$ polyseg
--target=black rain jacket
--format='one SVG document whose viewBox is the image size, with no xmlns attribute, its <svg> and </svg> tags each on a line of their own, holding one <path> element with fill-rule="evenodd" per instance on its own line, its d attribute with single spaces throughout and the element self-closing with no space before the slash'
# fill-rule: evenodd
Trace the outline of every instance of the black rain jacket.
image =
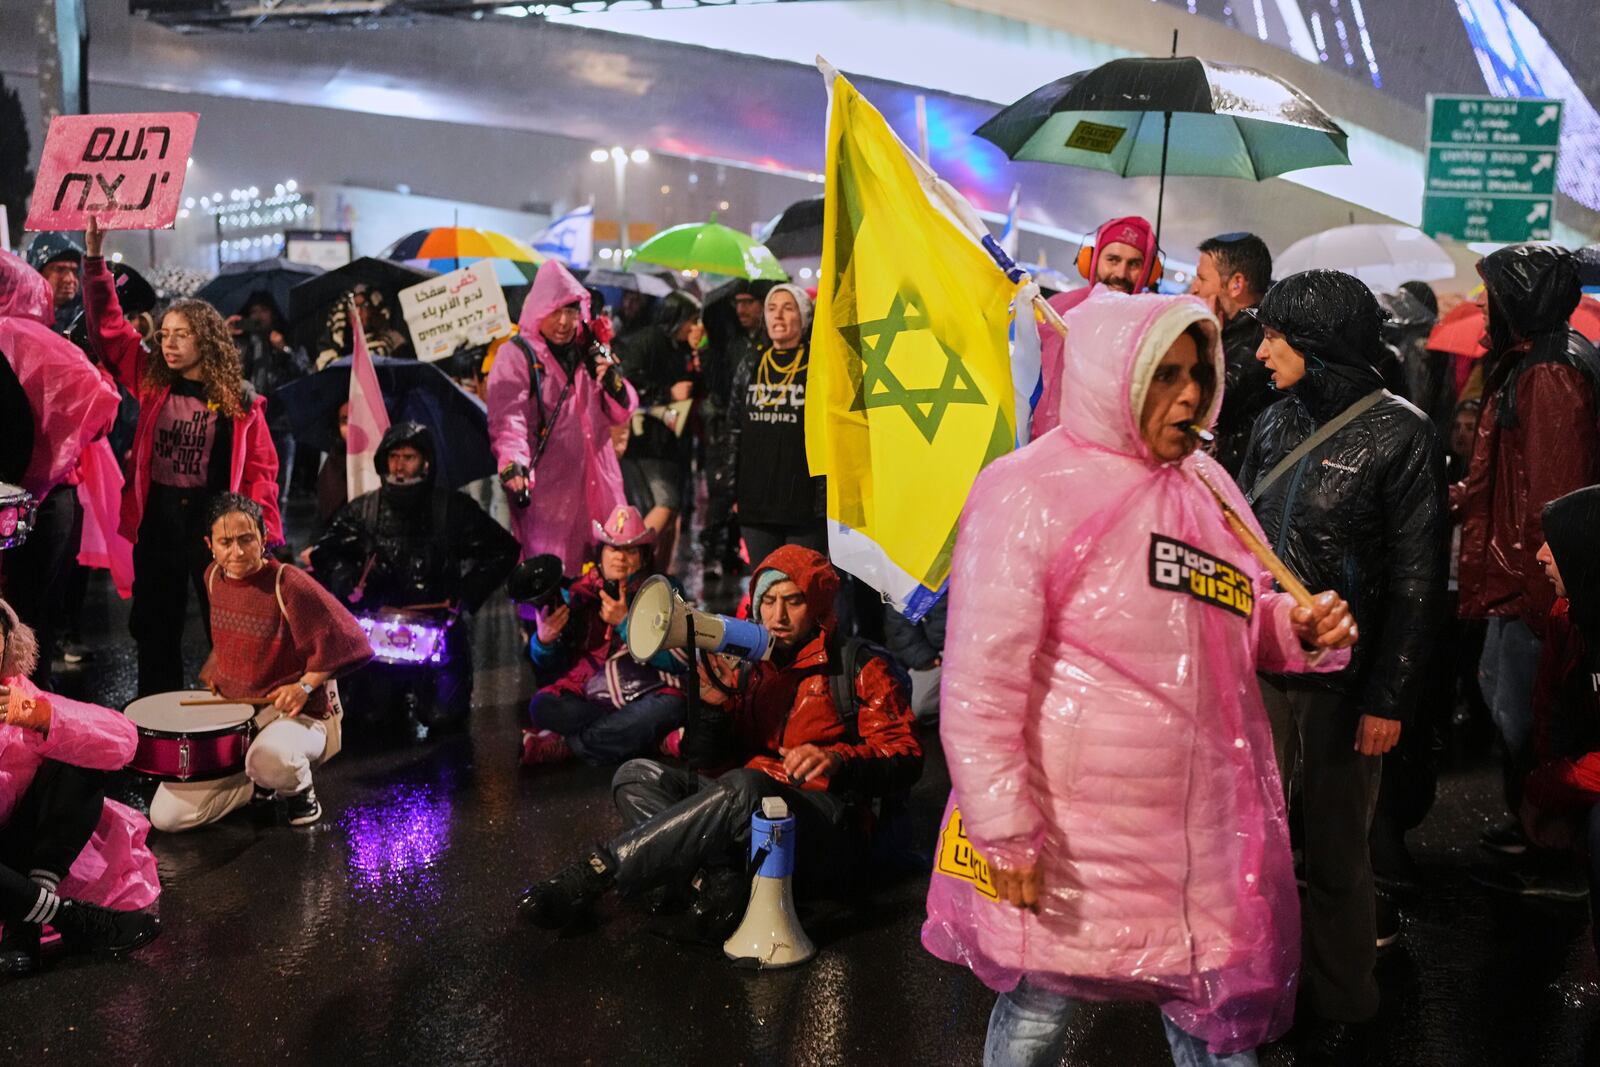
<svg viewBox="0 0 1600 1067">
<path fill-rule="evenodd" d="M 387 430 L 374 457 L 380 476 L 387 473 L 388 452 L 403 444 L 417 448 L 428 459 L 428 472 L 420 482 L 406 486 L 385 485 L 344 505 L 312 549 L 313 575 L 341 600 L 363 607 L 401 607 L 449 600 L 475 611 L 512 571 L 521 552 L 517 540 L 466 494 L 435 485 L 435 452 L 432 432 L 418 423 L 399 423 Z M 349 600 L 367 571 L 360 601 Z"/>
<path fill-rule="evenodd" d="M 1349 666 L 1339 673 L 1299 676 L 1303 682 L 1347 692 L 1357 712 L 1398 720 L 1409 718 L 1421 686 L 1431 682 L 1421 675 L 1444 625 L 1449 531 L 1443 451 L 1429 419 L 1408 402 L 1388 395 L 1318 446 L 1252 502 L 1271 546 L 1313 593 L 1332 588 L 1348 601 L 1361 633 Z M 1307 359 L 1308 373 L 1258 419 L 1238 481 L 1248 495 L 1267 472 L 1325 423 L 1384 383 L 1365 353 L 1377 353 L 1380 313 L 1370 293 L 1353 278 L 1329 283 L 1325 270 L 1287 278 L 1291 291 L 1268 295 L 1259 311 L 1264 322 L 1280 330 Z"/>
</svg>

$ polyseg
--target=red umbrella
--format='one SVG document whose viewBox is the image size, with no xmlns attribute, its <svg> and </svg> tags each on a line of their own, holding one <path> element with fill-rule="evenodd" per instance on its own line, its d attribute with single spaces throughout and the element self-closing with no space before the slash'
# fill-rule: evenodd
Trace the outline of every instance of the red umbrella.
<svg viewBox="0 0 1600 1067">
<path fill-rule="evenodd" d="M 1486 353 L 1481 343 L 1485 332 L 1484 309 L 1477 303 L 1464 301 L 1448 313 L 1434 328 L 1429 336 L 1427 347 L 1432 350 L 1444 352 L 1469 359 L 1480 358 Z M 1600 301 L 1584 294 L 1569 321 L 1571 325 L 1592 342 L 1600 342 Z"/>
</svg>

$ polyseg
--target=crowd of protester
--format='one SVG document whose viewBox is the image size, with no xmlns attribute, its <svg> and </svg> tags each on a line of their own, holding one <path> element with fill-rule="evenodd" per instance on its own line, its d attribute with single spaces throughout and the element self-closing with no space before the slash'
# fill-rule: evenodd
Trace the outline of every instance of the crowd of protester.
<svg viewBox="0 0 1600 1067">
<path fill-rule="evenodd" d="M 616 306 L 553 260 L 539 267 L 512 338 L 464 361 L 487 406 L 487 439 L 510 529 L 443 477 L 435 428 L 397 420 L 375 449 L 378 489 L 347 499 L 344 455 L 299 447 L 279 390 L 349 348 L 350 311 L 333 316 L 313 362 L 265 291 L 231 317 L 192 297 L 147 310 L 127 306 L 98 234 L 41 236 L 25 258 L 0 251 L 0 480 L 29 492 L 37 507 L 27 542 L 0 555 L 0 972 L 34 970 L 47 925 L 71 948 L 130 951 L 156 936 L 156 874 L 146 835 L 196 829 L 249 805 L 304 827 L 322 816 L 312 780 L 350 725 L 416 721 L 428 737 L 466 727 L 472 705 L 472 615 L 509 594 L 531 683 L 519 755 L 529 768 L 575 759 L 610 768 L 624 831 L 528 887 L 519 910 L 536 927 L 566 927 L 611 889 L 693 909 L 708 937 L 729 930 L 745 900 L 751 813 L 780 796 L 799 820 L 799 885 L 855 894 L 918 776 L 938 722 L 963 829 L 987 859 L 1000 918 L 934 874 L 924 943 L 997 989 L 986 1063 L 1056 1063 L 1077 1001 L 1105 996 L 1159 1001 L 1177 1062 L 1247 1064 L 1295 1010 L 1268 994 L 1300 980 L 1299 1043 L 1313 1062 L 1342 1062 L 1379 1006 L 1376 955 L 1399 936 L 1399 901 L 1421 881 L 1404 839 L 1428 814 L 1445 738 L 1482 715 L 1501 741 L 1506 821 L 1482 838 L 1503 860 L 1479 875 L 1493 890 L 1598 901 L 1600 576 L 1585 553 L 1600 502 L 1600 356 L 1569 323 L 1581 295 L 1573 256 L 1552 246 L 1512 245 L 1481 260 L 1484 352 L 1465 358 L 1428 347 L 1441 302 L 1422 282 L 1379 295 L 1351 275 L 1317 269 L 1274 281 L 1268 246 L 1248 232 L 1202 242 L 1190 296 L 1155 296 L 1163 268 L 1151 224 L 1133 216 L 1102 225 L 1080 260 L 1088 287 L 1052 297 L 1069 334 L 1043 328 L 1043 386 L 1018 450 L 983 472 L 964 513 L 947 603 L 909 620 L 829 563 L 824 487 L 806 466 L 805 409 L 814 295 L 793 284 L 746 283 Z M 107 779 L 133 756 L 133 727 L 119 712 L 59 696 L 51 682 L 85 545 L 126 542 L 140 697 L 202 687 L 260 708 L 241 768 L 215 781 L 160 783 L 143 814 L 106 797 Z M 771 659 L 749 665 L 669 648 L 642 662 L 629 653 L 628 610 L 646 578 L 667 573 L 681 594 L 692 571 L 706 599 L 760 621 L 775 640 Z M 416 661 L 384 662 L 372 622 L 388 612 L 432 620 L 438 642 Z M 1302 604 L 1241 554 L 1211 488 L 1316 596 Z M 316 520 L 297 557 L 282 509 L 316 482 Z M 211 652 L 194 680 L 182 658 L 192 589 Z M 409 357 L 399 322 L 371 320 L 376 346 Z M 357 293 L 362 323 L 393 299 Z"/>
</svg>

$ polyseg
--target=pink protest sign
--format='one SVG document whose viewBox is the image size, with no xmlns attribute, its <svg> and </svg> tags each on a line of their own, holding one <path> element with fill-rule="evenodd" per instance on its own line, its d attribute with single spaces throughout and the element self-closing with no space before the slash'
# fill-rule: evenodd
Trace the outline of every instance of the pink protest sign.
<svg viewBox="0 0 1600 1067">
<path fill-rule="evenodd" d="M 27 230 L 83 230 L 90 215 L 96 216 L 103 230 L 171 227 L 176 217 L 198 119 L 197 113 L 120 113 L 55 117 L 49 127 L 26 226 Z"/>
</svg>

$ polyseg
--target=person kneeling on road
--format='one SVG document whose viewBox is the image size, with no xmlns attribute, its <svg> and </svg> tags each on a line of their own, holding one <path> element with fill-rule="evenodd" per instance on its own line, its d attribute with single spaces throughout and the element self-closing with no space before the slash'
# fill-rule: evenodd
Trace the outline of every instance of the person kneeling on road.
<svg viewBox="0 0 1600 1067">
<path fill-rule="evenodd" d="M 529 649 L 537 677 L 557 679 L 540 690 L 529 704 L 531 728 L 524 730 L 522 764 L 531 765 L 563 762 L 575 754 L 596 765 L 614 764 L 640 753 L 654 752 L 663 739 L 683 725 L 685 698 L 680 676 L 690 668 L 685 650 L 665 650 L 641 665 L 626 648 L 628 605 L 649 572 L 657 532 L 647 527 L 636 507 L 618 506 L 604 524 L 594 522 L 594 535 L 599 544 L 598 566 L 587 570 L 566 590 L 564 603 L 541 612 Z"/>
<path fill-rule="evenodd" d="M 205 570 L 205 582 L 212 606 L 211 631 L 213 650 L 199 673 L 202 682 L 221 697 L 244 702 L 260 697 L 267 701 L 255 718 L 257 730 L 246 753 L 244 771 L 215 781 L 164 782 L 154 793 L 149 810 L 152 826 L 172 833 L 205 826 L 252 802 L 278 801 L 290 826 L 308 826 L 320 820 L 322 809 L 313 787 L 312 772 L 340 750 L 343 713 L 333 679 L 366 663 L 371 657 L 370 644 L 357 622 L 333 597 L 304 572 L 263 557 L 265 530 L 261 506 L 239 494 L 223 493 L 211 503 L 206 542 L 215 562 Z"/>
<path fill-rule="evenodd" d="M 719 664 L 714 677 L 701 668 L 700 698 L 682 745 L 690 770 L 638 758 L 622 766 L 613 779 L 613 793 L 627 830 L 524 893 L 518 910 L 533 925 L 554 930 L 572 923 L 600 896 L 615 887 L 628 896 L 659 888 L 685 887 L 703 867 L 708 872 L 702 886 L 739 886 L 750 843 L 750 820 L 766 797 L 782 797 L 798 821 L 797 875 L 803 885 L 840 881 L 865 850 L 870 802 L 902 793 L 921 776 L 922 750 L 912 731 L 908 694 L 889 663 L 880 654 L 864 657 L 851 685 L 852 707 L 838 707 L 833 682 L 847 656 L 835 631 L 834 606 L 838 578 L 824 555 L 798 546 L 783 546 L 767 557 L 752 575 L 752 601 L 777 644 L 770 660 L 754 664 L 738 685 Z M 742 886 L 724 895 L 741 911 L 745 902 Z"/>
</svg>

